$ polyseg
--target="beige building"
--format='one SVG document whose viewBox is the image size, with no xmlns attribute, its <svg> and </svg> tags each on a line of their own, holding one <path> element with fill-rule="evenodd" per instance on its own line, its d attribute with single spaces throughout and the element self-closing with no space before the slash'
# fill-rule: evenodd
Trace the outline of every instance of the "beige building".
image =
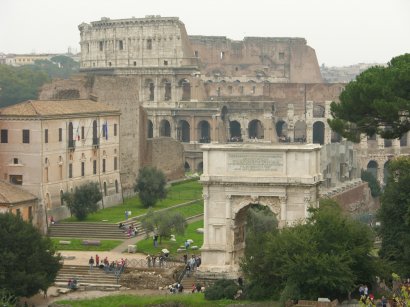
<svg viewBox="0 0 410 307">
<path fill-rule="evenodd" d="M 33 225 L 40 226 L 39 222 L 41 222 L 43 214 L 39 205 L 38 204 L 38 198 L 34 195 L 17 186 L 0 180 L 0 213 L 9 212 L 15 214 L 19 214 L 25 221 L 29 221 L 33 223 Z"/>
<path fill-rule="evenodd" d="M 40 206 L 44 206 L 46 215 L 50 219 L 51 215 L 57 220 L 68 216 L 69 212 L 61 199 L 64 192 L 71 191 L 77 186 L 89 181 L 99 182 L 103 195 L 102 206 L 108 206 L 121 202 L 122 198 L 119 154 L 120 112 L 109 105 L 89 100 L 79 100 L 62 100 L 28 101 L 8 107 L 0 109 L 1 144 L 0 149 L 0 171 L 2 179 L 20 187 L 39 198 Z"/>
</svg>

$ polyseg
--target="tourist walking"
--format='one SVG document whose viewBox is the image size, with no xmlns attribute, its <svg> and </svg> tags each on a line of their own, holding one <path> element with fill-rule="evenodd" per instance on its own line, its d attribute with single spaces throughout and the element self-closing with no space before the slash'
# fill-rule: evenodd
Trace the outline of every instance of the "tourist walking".
<svg viewBox="0 0 410 307">
<path fill-rule="evenodd" d="M 89 266 L 91 272 L 93 270 L 94 262 L 94 258 L 91 256 L 89 260 Z"/>
</svg>

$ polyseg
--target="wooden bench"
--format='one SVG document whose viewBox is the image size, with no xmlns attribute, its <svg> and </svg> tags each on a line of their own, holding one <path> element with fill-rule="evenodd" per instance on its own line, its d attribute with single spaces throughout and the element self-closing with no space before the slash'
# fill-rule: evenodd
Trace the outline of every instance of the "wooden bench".
<svg viewBox="0 0 410 307">
<path fill-rule="evenodd" d="M 83 240 L 82 243 L 83 245 L 92 246 L 98 246 L 102 243 L 98 240 Z"/>
</svg>

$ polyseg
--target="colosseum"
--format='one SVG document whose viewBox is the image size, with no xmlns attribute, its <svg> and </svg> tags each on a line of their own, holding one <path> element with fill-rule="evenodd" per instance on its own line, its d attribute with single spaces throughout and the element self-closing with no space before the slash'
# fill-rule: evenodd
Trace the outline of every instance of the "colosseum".
<svg viewBox="0 0 410 307">
<path fill-rule="evenodd" d="M 147 16 L 143 18 L 136 18 L 112 20 L 108 18 L 79 25 L 81 50 L 81 74 L 69 80 L 57 80 L 41 89 L 40 99 L 63 98 L 84 98 L 95 97 L 99 101 L 111 104 L 121 110 L 121 179 L 124 190 L 131 189 L 140 166 L 149 163 L 162 167 L 169 178 L 179 177 L 182 169 L 201 172 L 203 166 L 201 144 L 206 143 L 256 142 L 283 143 L 317 143 L 325 146 L 341 142 L 341 138 L 330 130 L 326 120 L 330 117 L 330 103 L 336 100 L 346 84 L 338 83 L 323 83 L 315 50 L 309 46 L 304 38 L 278 37 L 245 37 L 241 42 L 222 36 L 189 36 L 183 23 L 176 17 Z M 360 177 L 360 169 L 368 169 L 383 183 L 385 166 L 392 156 L 409 153 L 410 134 L 406 134 L 399 140 L 385 140 L 379 137 L 363 138 L 360 144 L 340 146 L 337 152 L 343 161 L 333 162 L 332 150 L 328 150 L 327 157 L 321 165 L 324 181 L 324 188 L 331 188 L 343 181 Z M 185 155 L 185 165 L 179 165 L 173 157 Z"/>
</svg>

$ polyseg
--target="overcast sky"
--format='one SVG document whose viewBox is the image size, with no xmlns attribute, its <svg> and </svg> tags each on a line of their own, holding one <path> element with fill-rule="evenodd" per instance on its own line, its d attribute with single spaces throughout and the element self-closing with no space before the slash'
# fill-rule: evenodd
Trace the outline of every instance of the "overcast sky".
<svg viewBox="0 0 410 307">
<path fill-rule="evenodd" d="M 339 66 L 360 63 L 385 63 L 395 56 L 410 52 L 410 0 L 222 0 L 197 1 L 193 0 L 112 0 L 0 0 L 0 52 L 9 53 L 64 53 L 71 47 L 73 51 L 80 51 L 78 25 L 83 22 L 91 22 L 107 16 L 112 19 L 139 17 L 147 15 L 176 16 L 184 23 L 189 35 L 217 35 L 239 40 L 246 36 L 287 37 L 305 37 L 309 46 L 316 50 L 319 64 L 324 63 L 328 66 Z"/>
</svg>

